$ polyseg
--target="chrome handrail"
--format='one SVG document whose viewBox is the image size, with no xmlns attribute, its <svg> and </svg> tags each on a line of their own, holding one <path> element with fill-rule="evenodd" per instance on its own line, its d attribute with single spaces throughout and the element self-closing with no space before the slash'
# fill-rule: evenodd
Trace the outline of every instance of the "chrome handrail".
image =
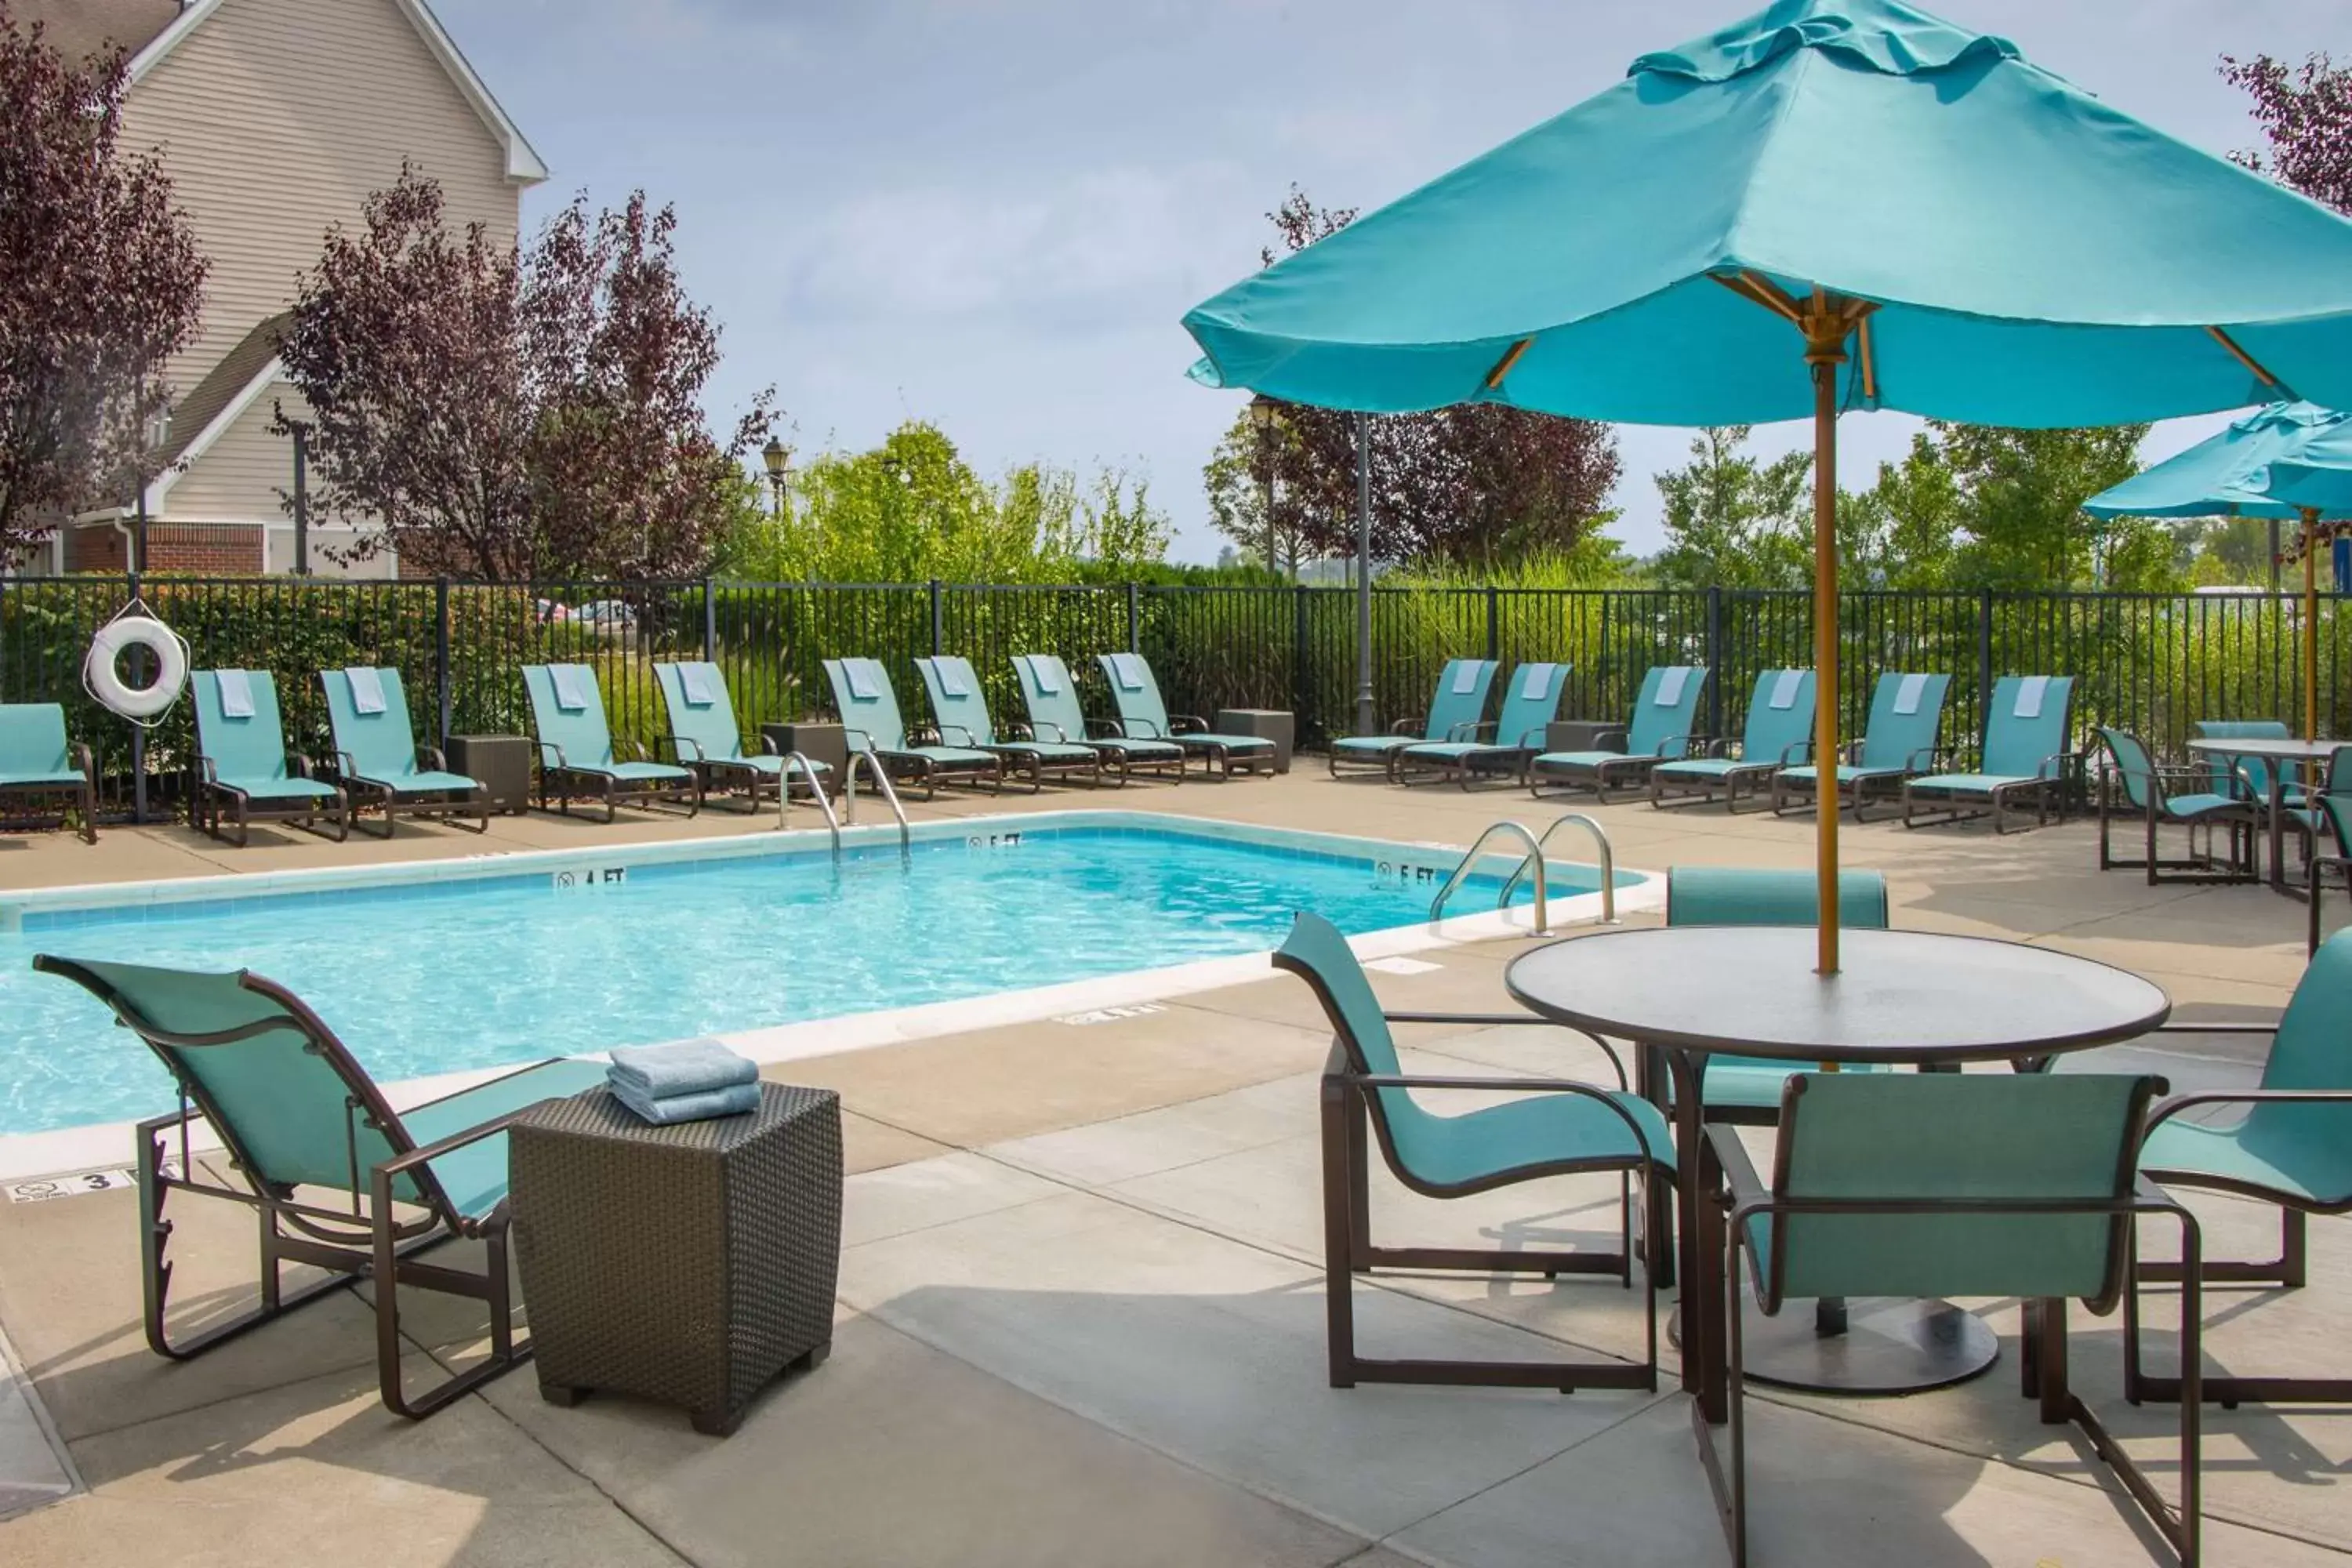
<svg viewBox="0 0 2352 1568">
<path fill-rule="evenodd" d="M 1543 850 L 1557 831 L 1567 825 L 1579 825 L 1588 830 L 1597 847 L 1601 879 L 1601 891 L 1602 910 L 1600 924 L 1608 925 L 1619 924 L 1615 908 L 1613 847 L 1602 826 L 1590 815 L 1569 812 L 1555 819 L 1535 840 L 1534 863 L 1541 865 Z M 1523 862 L 1506 881 L 1498 907 L 1507 906 L 1518 883 L 1528 868 L 1528 862 Z"/>
<path fill-rule="evenodd" d="M 1508 819 L 1493 823 L 1482 832 L 1443 886 L 1430 906 L 1430 921 L 1440 921 L 1446 900 L 1475 868 L 1488 840 L 1498 834 L 1514 834 L 1528 846 L 1528 858 L 1539 861 L 1541 850 L 1537 837 L 1523 824 Z M 1545 879 L 1538 874 L 1535 886 L 1535 930 L 1538 934 L 1548 934 L 1549 928 Z M 1516 881 L 1507 883 L 1503 901 L 1498 901 L 1497 909 L 1503 908 Z M 1519 869 L 1524 870 L 1527 862 L 1523 860 Z"/>
<path fill-rule="evenodd" d="M 811 786 L 813 799 L 821 811 L 831 832 L 834 853 L 838 858 L 841 846 L 841 824 L 824 789 L 822 778 L 812 762 L 802 752 L 795 750 L 784 754 L 779 772 L 779 805 L 777 828 L 785 829 L 793 767 L 796 763 Z"/>
<path fill-rule="evenodd" d="M 845 771 L 846 820 L 852 826 L 856 823 L 856 780 L 860 763 L 865 764 L 879 793 L 888 804 L 900 830 L 902 854 L 911 854 L 911 838 L 908 821 L 886 770 L 877 755 L 869 749 L 851 752 Z"/>
</svg>

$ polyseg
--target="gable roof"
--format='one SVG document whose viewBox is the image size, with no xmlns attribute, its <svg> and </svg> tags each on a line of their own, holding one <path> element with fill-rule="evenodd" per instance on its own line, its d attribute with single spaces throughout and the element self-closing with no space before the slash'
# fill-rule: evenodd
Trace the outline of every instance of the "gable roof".
<svg viewBox="0 0 2352 1568">
<path fill-rule="evenodd" d="M 38 24 L 46 40 L 69 60 L 79 60 L 117 49 L 136 53 L 165 30 L 181 15 L 181 0 L 16 0 L 9 9 L 21 28 Z"/>
<path fill-rule="evenodd" d="M 238 420 L 281 374 L 278 351 L 280 337 L 292 314 L 284 310 L 260 322 L 242 339 L 173 407 L 166 440 L 155 455 L 160 468 L 146 494 L 149 511 L 158 511 L 178 479 Z"/>
<path fill-rule="evenodd" d="M 143 26 L 147 20 L 161 20 L 137 45 L 128 72 L 133 85 L 168 58 L 177 46 L 221 8 L 221 0 L 20 0 L 15 8 L 22 19 L 53 22 L 64 17 L 103 13 L 120 42 L 131 41 L 118 30 Z M 424 40 L 478 117 L 504 149 L 506 178 L 515 184 L 534 184 L 549 178 L 548 168 L 454 43 L 424 0 L 393 0 Z"/>
</svg>

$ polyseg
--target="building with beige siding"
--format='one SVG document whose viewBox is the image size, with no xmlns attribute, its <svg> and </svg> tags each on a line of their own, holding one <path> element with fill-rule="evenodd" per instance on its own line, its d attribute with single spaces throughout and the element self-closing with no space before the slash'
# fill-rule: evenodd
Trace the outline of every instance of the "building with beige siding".
<svg viewBox="0 0 2352 1568">
<path fill-rule="evenodd" d="M 209 266 L 201 325 L 190 347 L 168 367 L 175 405 L 163 446 L 169 466 L 148 489 L 150 570 L 236 574 L 289 571 L 293 564 L 292 441 L 270 431 L 277 407 L 300 417 L 275 354 L 275 331 L 331 226 L 356 226 L 366 196 L 396 182 L 404 161 L 441 184 L 452 226 L 483 223 L 503 243 L 517 236 L 521 192 L 547 177 L 544 165 L 421 0 L 14 0 L 19 22 L 42 22 L 51 41 L 75 55 L 117 46 L 132 53 L 121 136 L 126 147 L 158 149 Z M 58 538 L 55 564 L 65 570 L 124 569 L 135 502 L 82 514 Z M 398 568 L 387 554 L 347 569 L 332 561 L 332 545 L 350 541 L 349 526 L 313 519 L 312 570 L 389 574 Z"/>
</svg>

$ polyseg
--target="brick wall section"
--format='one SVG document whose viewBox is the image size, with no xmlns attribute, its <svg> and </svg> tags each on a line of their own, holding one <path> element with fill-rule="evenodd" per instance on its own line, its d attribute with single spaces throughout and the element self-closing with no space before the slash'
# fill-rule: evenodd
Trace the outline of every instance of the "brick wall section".
<svg viewBox="0 0 2352 1568">
<path fill-rule="evenodd" d="M 149 573 L 195 576 L 253 576 L 265 572 L 262 531 L 256 528 L 232 525 L 174 524 L 152 521 L 148 529 Z M 101 524 L 73 529 L 67 539 L 67 571 L 123 573 L 127 568 L 127 541 L 112 525 Z"/>
</svg>

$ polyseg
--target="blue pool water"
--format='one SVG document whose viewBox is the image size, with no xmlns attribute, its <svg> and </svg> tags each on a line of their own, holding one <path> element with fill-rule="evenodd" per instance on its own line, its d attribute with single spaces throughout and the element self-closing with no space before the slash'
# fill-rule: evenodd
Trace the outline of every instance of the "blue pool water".
<svg viewBox="0 0 2352 1568">
<path fill-rule="evenodd" d="M 801 853 L 634 867 L 618 885 L 560 888 L 548 869 L 489 879 L 209 901 L 204 907 L 25 915 L 25 931 L 0 935 L 0 1135 L 131 1119 L 170 1108 L 169 1079 L 149 1052 L 79 986 L 29 969 L 36 952 L 219 970 L 245 967 L 285 984 L 315 1005 L 380 1081 L 996 993 L 1268 949 L 1280 942 L 1295 910 L 1315 910 L 1352 934 L 1418 923 L 1454 855 L 1369 844 L 1326 854 L 1160 828 L 1074 827 L 1022 831 L 1012 845 L 957 837 L 848 856 Z M 1552 897 L 1597 889 L 1597 872 L 1557 868 Z M 1493 908 L 1496 882 L 1475 880 L 1453 907 L 1465 911 Z"/>
</svg>

